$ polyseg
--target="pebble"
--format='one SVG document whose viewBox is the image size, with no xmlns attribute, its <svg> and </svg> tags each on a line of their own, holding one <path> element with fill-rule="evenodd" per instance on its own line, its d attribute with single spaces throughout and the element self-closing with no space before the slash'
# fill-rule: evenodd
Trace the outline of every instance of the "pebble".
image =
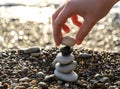
<svg viewBox="0 0 120 89">
<path fill-rule="evenodd" d="M 70 55 L 73 50 L 71 47 L 67 46 L 63 47 L 60 49 L 60 51 L 62 54 L 62 56 L 65 56 Z"/>
<path fill-rule="evenodd" d="M 0 85 L 0 89 L 4 89 L 4 86 L 2 85 Z"/>
<path fill-rule="evenodd" d="M 67 83 L 65 83 L 65 87 L 69 87 L 70 85 Z"/>
<path fill-rule="evenodd" d="M 84 53 L 80 53 L 79 57 L 83 59 L 88 59 L 92 57 L 92 55 L 90 54 Z"/>
<path fill-rule="evenodd" d="M 12 83 L 11 86 L 12 89 L 19 85 L 20 84 L 14 83 Z"/>
<path fill-rule="evenodd" d="M 33 87 L 33 89 L 41 89 L 38 87 Z"/>
<path fill-rule="evenodd" d="M 62 80 L 69 82 L 73 82 L 77 81 L 78 77 L 78 76 L 73 70 L 71 73 L 65 74 L 60 73 L 59 71 L 55 69 L 54 73 L 56 77 Z"/>
<path fill-rule="evenodd" d="M 31 79 L 27 77 L 25 77 L 18 80 L 21 82 L 29 82 Z"/>
<path fill-rule="evenodd" d="M 30 81 L 29 84 L 32 85 L 36 84 L 37 80 L 34 79 Z"/>
<path fill-rule="evenodd" d="M 94 74 L 96 75 L 93 77 L 98 78 L 102 77 L 102 75 L 97 73 L 98 74 Z"/>
<path fill-rule="evenodd" d="M 26 88 L 30 87 L 29 83 L 25 82 L 23 83 L 18 84 L 21 86 L 27 87 Z"/>
<path fill-rule="evenodd" d="M 8 57 L 8 54 L 7 54 L 3 52 L 2 55 L 2 57 Z"/>
<path fill-rule="evenodd" d="M 70 46 L 74 46 L 75 45 L 75 41 L 72 37 L 66 36 L 67 37 L 63 37 L 62 41 L 62 45 Z"/>
<path fill-rule="evenodd" d="M 99 81 L 99 82 L 104 83 L 109 82 L 110 78 L 109 80 L 109 77 L 102 77 L 104 78 L 100 78 Z"/>
<path fill-rule="evenodd" d="M 106 87 L 104 83 L 98 83 L 94 84 L 96 89 L 97 87 L 99 89 L 99 88 L 103 89 L 107 88 Z"/>
<path fill-rule="evenodd" d="M 44 82 L 39 82 L 38 85 L 43 89 L 48 89 L 48 85 Z"/>
<path fill-rule="evenodd" d="M 21 72 L 26 73 L 30 70 L 29 69 L 28 67 L 23 67 L 23 70 L 22 68 Z"/>
<path fill-rule="evenodd" d="M 120 86 L 120 79 L 119 81 L 117 81 L 113 84 Z"/>
<path fill-rule="evenodd" d="M 63 82 L 59 80 L 57 80 L 57 84 L 62 84 Z"/>
<path fill-rule="evenodd" d="M 52 83 L 50 82 L 56 81 L 56 79 L 54 75 L 55 74 L 53 74 L 45 76 L 44 81 L 47 82 Z"/>
<path fill-rule="evenodd" d="M 39 72 L 36 74 L 38 78 L 42 78 L 42 80 L 45 76 L 46 75 L 42 72 Z"/>
<path fill-rule="evenodd" d="M 26 87 L 22 86 L 17 86 L 12 89 L 28 89 Z"/>
<path fill-rule="evenodd" d="M 22 53 L 27 54 L 33 53 L 40 52 L 40 48 L 38 47 L 33 47 L 29 48 L 23 48 L 18 50 L 18 53 Z"/>
<path fill-rule="evenodd" d="M 77 66 L 77 62 L 75 61 L 73 61 L 73 62 L 67 65 L 60 65 L 60 63 L 57 63 L 55 66 L 55 67 L 59 72 L 64 73 L 69 73 L 74 70 L 75 70 L 76 66 Z"/>
<path fill-rule="evenodd" d="M 60 52 L 56 57 L 56 59 L 55 60 L 61 64 L 67 64 L 71 63 L 74 59 L 74 56 L 72 54 L 67 56 L 62 56 L 62 54 Z"/>
<path fill-rule="evenodd" d="M 108 89 L 119 89 L 119 87 L 118 87 L 114 85 L 115 86 L 109 86 Z"/>
</svg>

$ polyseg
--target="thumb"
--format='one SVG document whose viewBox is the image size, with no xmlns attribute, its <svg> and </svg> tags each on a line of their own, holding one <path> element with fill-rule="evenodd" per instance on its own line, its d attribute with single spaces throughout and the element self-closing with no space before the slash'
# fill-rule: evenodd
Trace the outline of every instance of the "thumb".
<svg viewBox="0 0 120 89">
<path fill-rule="evenodd" d="M 85 20 L 84 18 L 84 21 L 81 27 L 76 35 L 76 44 L 79 45 L 81 44 L 84 39 L 90 31 L 92 28 L 96 23 L 96 21 L 92 21 L 94 20 L 90 18 L 86 18 Z"/>
</svg>

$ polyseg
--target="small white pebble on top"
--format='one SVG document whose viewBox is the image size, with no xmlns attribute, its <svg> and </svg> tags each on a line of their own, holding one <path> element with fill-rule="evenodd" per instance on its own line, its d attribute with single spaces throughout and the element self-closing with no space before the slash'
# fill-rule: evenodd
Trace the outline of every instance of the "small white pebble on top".
<svg viewBox="0 0 120 89">
<path fill-rule="evenodd" d="M 62 45 L 70 46 L 74 46 L 75 45 L 75 41 L 74 38 L 67 36 L 65 37 L 63 37 L 62 41 Z"/>
</svg>

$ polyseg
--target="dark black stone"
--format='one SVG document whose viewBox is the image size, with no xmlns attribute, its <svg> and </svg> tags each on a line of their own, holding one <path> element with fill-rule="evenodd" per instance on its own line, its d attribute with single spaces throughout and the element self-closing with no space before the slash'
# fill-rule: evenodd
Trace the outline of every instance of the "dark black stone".
<svg viewBox="0 0 120 89">
<path fill-rule="evenodd" d="M 62 56 L 65 56 L 70 55 L 73 50 L 71 47 L 67 46 L 66 46 L 62 48 L 61 47 L 60 51 L 62 54 Z"/>
</svg>

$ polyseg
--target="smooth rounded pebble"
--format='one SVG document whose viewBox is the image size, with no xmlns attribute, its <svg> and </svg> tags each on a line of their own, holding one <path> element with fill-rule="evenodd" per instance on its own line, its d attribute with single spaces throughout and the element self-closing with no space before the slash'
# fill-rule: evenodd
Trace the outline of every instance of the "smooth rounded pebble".
<svg viewBox="0 0 120 89">
<path fill-rule="evenodd" d="M 36 53 L 40 52 L 40 48 L 38 47 L 33 47 L 29 48 L 22 48 L 17 51 L 20 53 L 25 53 L 26 54 L 34 53 L 38 52 Z"/>
<path fill-rule="evenodd" d="M 74 59 L 74 56 L 72 54 L 67 56 L 62 56 L 62 54 L 60 53 L 56 56 L 55 60 L 61 64 L 67 64 L 71 63 Z"/>
<path fill-rule="evenodd" d="M 74 61 L 73 62 L 67 65 L 60 65 L 60 63 L 57 63 L 55 66 L 55 67 L 59 72 L 64 73 L 69 73 L 74 70 L 75 70 L 77 63 L 78 62 Z"/>
<path fill-rule="evenodd" d="M 75 41 L 72 37 L 66 36 L 67 37 L 63 37 L 62 42 L 63 45 L 70 46 L 74 46 L 75 45 Z"/>
<path fill-rule="evenodd" d="M 68 82 L 72 82 L 77 81 L 78 77 L 78 75 L 73 71 L 70 73 L 66 74 L 60 73 L 59 70 L 58 72 L 56 68 L 54 72 L 54 73 L 56 77 L 60 79 Z"/>
<path fill-rule="evenodd" d="M 19 79 L 20 82 L 26 82 L 30 81 L 30 78 L 26 77 Z"/>
<path fill-rule="evenodd" d="M 56 80 L 54 74 L 49 75 L 45 76 L 45 77 L 44 81 L 47 82 L 51 83 L 52 82 Z"/>
</svg>

